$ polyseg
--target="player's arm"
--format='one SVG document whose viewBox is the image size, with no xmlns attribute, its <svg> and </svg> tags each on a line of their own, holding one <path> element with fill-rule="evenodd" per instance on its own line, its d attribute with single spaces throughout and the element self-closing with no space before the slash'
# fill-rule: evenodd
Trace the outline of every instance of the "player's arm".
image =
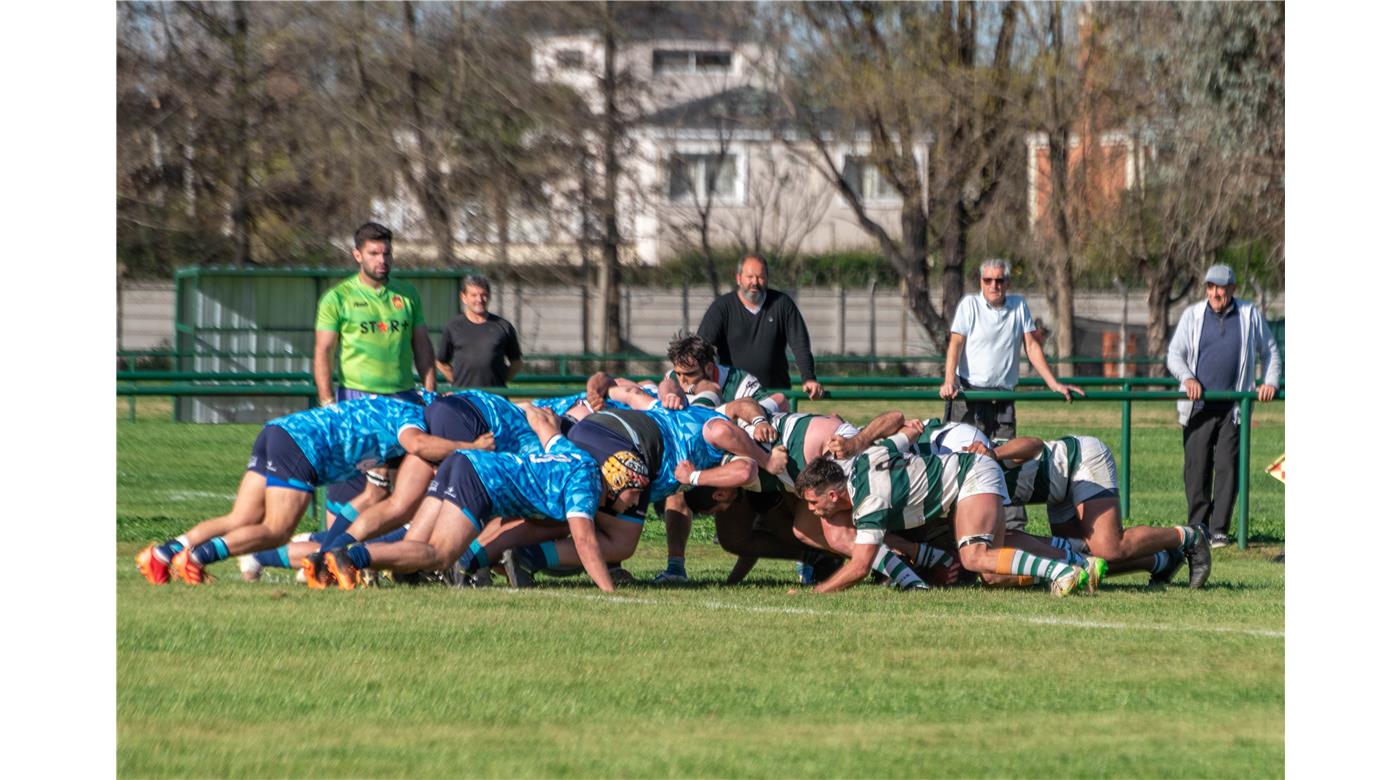
<svg viewBox="0 0 1400 780">
<path fill-rule="evenodd" d="M 450 364 L 440 361 L 436 361 L 436 368 L 444 377 L 449 385 L 455 385 L 455 382 L 452 369 Z"/>
<path fill-rule="evenodd" d="M 600 590 L 611 594 L 615 590 L 609 571 L 607 562 L 603 558 L 598 542 L 593 518 L 571 515 L 567 518 L 570 534 L 584 569 Z"/>
<path fill-rule="evenodd" d="M 895 435 L 905 425 L 905 418 L 901 411 L 893 410 L 881 414 L 863 428 L 853 437 L 834 436 L 824 447 L 825 451 L 839 459 L 851 457 L 867 449 L 877 441 Z"/>
<path fill-rule="evenodd" d="M 1044 441 L 1036 437 L 1017 437 L 995 448 L 990 450 L 980 442 L 974 441 L 966 447 L 965 451 L 988 456 L 1001 463 L 1017 464 L 1038 456 L 1042 451 Z"/>
<path fill-rule="evenodd" d="M 868 576 L 880 545 L 856 542 L 852 549 L 852 557 L 833 575 L 815 587 L 814 593 L 835 593 L 849 588 Z"/>
<path fill-rule="evenodd" d="M 755 441 L 762 442 L 772 442 L 777 440 L 777 432 L 768 419 L 768 415 L 765 409 L 752 397 L 745 397 L 736 399 L 724 404 L 725 414 L 732 420 L 742 427 L 747 426 L 748 431 Z"/>
<path fill-rule="evenodd" d="M 432 435 L 418 428 L 406 427 L 399 432 L 398 438 L 405 451 L 431 463 L 438 463 L 457 449 L 494 449 L 494 437 L 490 432 L 471 442 L 455 441 Z M 488 437 L 490 441 L 484 442 Z"/>
<path fill-rule="evenodd" d="M 757 466 L 752 460 L 742 457 L 736 457 L 721 465 L 703 470 L 697 470 L 688 460 L 678 463 L 673 474 L 680 484 L 698 487 L 740 487 L 748 484 L 757 478 L 758 470 Z"/>
<path fill-rule="evenodd" d="M 538 438 L 542 445 L 547 445 L 555 437 L 560 435 L 561 429 L 558 416 L 552 411 L 531 405 L 525 405 L 521 407 L 524 411 L 529 425 Z"/>
<path fill-rule="evenodd" d="M 658 400 L 645 391 L 639 383 L 623 378 L 614 378 L 607 392 L 607 398 L 636 410 L 647 410 Z"/>
<path fill-rule="evenodd" d="M 317 330 L 315 334 L 315 341 L 313 353 L 313 375 L 317 390 L 318 399 L 321 405 L 328 405 L 334 402 L 335 396 L 332 386 L 332 364 L 338 341 L 338 332 L 331 330 Z"/>
<path fill-rule="evenodd" d="M 673 372 L 668 372 L 662 379 L 658 385 L 658 394 L 664 407 L 668 409 L 682 409 L 688 405 L 685 391 L 675 377 Z"/>
<path fill-rule="evenodd" d="M 436 390 L 436 371 L 437 367 L 428 330 L 424 324 L 413 327 L 412 336 L 412 347 L 415 366 L 422 380 L 424 389 L 431 391 Z"/>
</svg>

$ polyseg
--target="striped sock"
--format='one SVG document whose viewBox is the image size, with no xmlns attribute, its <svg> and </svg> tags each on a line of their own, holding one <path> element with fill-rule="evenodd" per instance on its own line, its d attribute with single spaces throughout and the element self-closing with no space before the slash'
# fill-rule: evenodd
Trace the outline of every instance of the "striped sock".
<svg viewBox="0 0 1400 780">
<path fill-rule="evenodd" d="M 914 588 L 928 589 L 927 584 L 887 546 L 883 545 L 878 548 L 872 571 L 877 571 L 889 577 L 891 586 L 903 590 Z"/>
<path fill-rule="evenodd" d="M 485 548 L 479 541 L 473 540 L 469 547 L 460 560 L 464 568 L 468 574 L 473 574 L 488 566 L 489 562 Z"/>
<path fill-rule="evenodd" d="M 174 556 L 188 545 L 187 538 L 183 535 L 175 539 L 170 539 L 162 544 L 155 547 L 153 551 L 156 557 L 164 563 L 168 564 Z"/>
<path fill-rule="evenodd" d="M 1178 549 L 1159 551 L 1154 555 L 1150 570 L 1152 574 L 1160 573 L 1179 564 L 1184 557 L 1184 553 Z"/>
<path fill-rule="evenodd" d="M 190 555 L 198 564 L 205 565 L 224 560 L 228 557 L 228 549 L 222 537 L 216 537 L 206 542 L 197 546 L 191 551 Z"/>
<path fill-rule="evenodd" d="M 253 554 L 253 558 L 263 567 L 284 568 L 290 568 L 287 545 L 271 550 L 261 551 Z"/>
<path fill-rule="evenodd" d="M 1175 529 L 1178 533 L 1181 542 L 1180 549 L 1184 551 L 1190 549 L 1196 545 L 1201 535 L 1199 528 L 1194 526 L 1176 526 Z"/>
<path fill-rule="evenodd" d="M 921 568 L 930 568 L 937 565 L 944 564 L 952 560 L 952 555 L 941 549 L 927 544 L 921 543 L 917 545 L 914 563 Z"/>
<path fill-rule="evenodd" d="M 1062 537 L 1051 537 L 1050 545 L 1064 552 L 1066 562 L 1083 567 L 1087 565 L 1087 561 L 1083 554 L 1087 549 L 1087 545 L 1081 540 Z"/>
<path fill-rule="evenodd" d="M 1073 567 L 1066 563 L 1031 554 L 1016 548 L 1004 547 L 997 550 L 998 555 L 995 572 L 999 574 L 1026 575 L 1045 581 L 1053 581 L 1073 571 Z"/>
</svg>

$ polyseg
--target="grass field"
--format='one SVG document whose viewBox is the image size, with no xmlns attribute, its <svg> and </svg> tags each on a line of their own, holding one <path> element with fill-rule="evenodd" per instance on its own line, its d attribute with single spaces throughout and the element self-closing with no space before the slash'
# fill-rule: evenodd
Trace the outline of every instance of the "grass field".
<svg viewBox="0 0 1400 780">
<path fill-rule="evenodd" d="M 148 586 L 129 563 L 142 542 L 172 535 L 207 515 L 225 512 L 258 427 L 181 425 L 169 422 L 169 402 L 142 400 L 134 424 L 118 402 L 118 771 L 125 776 L 768 776 L 1280 776 L 1284 769 L 1284 568 L 1270 561 L 1284 539 L 1283 488 L 1261 471 L 1283 448 L 1283 404 L 1266 405 L 1256 417 L 1250 550 L 1220 550 L 1209 589 L 1148 589 L 1141 575 L 1108 581 L 1099 597 L 1053 600 L 1043 592 L 963 590 L 904 595 L 867 585 L 834 597 L 786 594 L 794 579 L 790 564 L 763 561 L 741 588 L 719 586 L 732 561 L 712 542 L 712 526 L 698 521 L 691 547 L 691 588 L 631 586 L 608 598 L 580 578 L 544 581 L 535 591 L 382 588 L 351 593 L 306 591 L 282 571 L 257 584 L 242 584 L 232 563 L 212 568 L 221 581 L 205 588 Z M 1183 513 L 1180 434 L 1168 404 L 1141 404 L 1134 412 L 1133 513 L 1139 522 L 1174 523 Z M 1018 409 L 1026 434 L 1094 434 L 1118 449 L 1117 404 L 1026 405 Z M 630 569 L 645 579 L 665 565 L 662 528 L 651 522 Z M 885 405 L 843 403 L 840 412 L 862 422 Z M 938 414 L 911 404 L 907 413 Z"/>
</svg>

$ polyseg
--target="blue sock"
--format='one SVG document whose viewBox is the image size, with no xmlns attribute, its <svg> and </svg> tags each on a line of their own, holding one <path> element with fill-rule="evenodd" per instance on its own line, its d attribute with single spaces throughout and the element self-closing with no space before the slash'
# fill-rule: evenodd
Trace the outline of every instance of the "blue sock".
<svg viewBox="0 0 1400 780">
<path fill-rule="evenodd" d="M 156 546 L 154 552 L 157 558 L 163 562 L 168 564 L 174 556 L 184 548 L 184 545 L 176 539 L 170 539 L 162 544 Z"/>
<path fill-rule="evenodd" d="M 1163 550 L 1154 555 L 1153 562 L 1150 571 L 1155 574 L 1166 570 L 1180 563 L 1184 558 L 1184 553 L 1177 549 Z"/>
<path fill-rule="evenodd" d="M 529 545 L 516 548 L 516 552 L 524 559 L 532 570 L 540 571 L 558 566 L 558 559 L 556 547 L 551 541 L 543 544 Z"/>
<path fill-rule="evenodd" d="M 259 552 L 253 554 L 253 558 L 264 567 L 283 568 L 290 568 L 290 565 L 287 546 L 283 546 L 272 550 L 267 550 Z"/>
<path fill-rule="evenodd" d="M 222 537 L 216 537 L 195 547 L 191 552 L 191 556 L 198 564 L 205 565 L 224 560 L 228 557 L 228 549 Z"/>
<path fill-rule="evenodd" d="M 320 552 L 325 552 L 340 547 L 347 547 L 361 541 L 348 533 L 341 532 L 321 544 Z"/>
<path fill-rule="evenodd" d="M 346 549 L 346 553 L 355 567 L 362 570 L 370 568 L 371 564 L 371 555 L 365 545 L 356 543 L 351 545 Z"/>
<path fill-rule="evenodd" d="M 683 557 L 668 557 L 666 569 L 665 571 L 671 574 L 682 575 L 686 575 L 685 564 L 685 558 Z"/>
<path fill-rule="evenodd" d="M 468 549 L 459 560 L 468 574 L 473 574 L 488 566 L 489 562 L 485 548 L 477 540 L 473 540 Z"/>
<path fill-rule="evenodd" d="M 317 532 L 325 535 L 320 552 L 324 552 L 335 547 L 351 544 L 358 540 L 344 533 L 353 522 L 340 513 L 335 513 L 334 520 L 329 528 L 322 532 Z M 342 541 L 346 537 L 351 541 Z"/>
</svg>

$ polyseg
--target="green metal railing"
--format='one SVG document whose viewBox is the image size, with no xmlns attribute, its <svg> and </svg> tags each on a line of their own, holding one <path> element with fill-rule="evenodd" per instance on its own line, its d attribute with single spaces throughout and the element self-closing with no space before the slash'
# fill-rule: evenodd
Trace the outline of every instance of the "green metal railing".
<svg viewBox="0 0 1400 780">
<path fill-rule="evenodd" d="M 1125 378 L 1112 380 L 1121 390 L 1087 390 L 1081 401 L 1121 401 L 1122 415 L 1119 494 L 1123 516 L 1130 517 L 1131 495 L 1132 403 L 1143 401 L 1176 401 L 1185 399 L 1184 393 L 1173 391 L 1133 391 L 1133 387 L 1160 385 L 1176 381 L 1168 378 Z M 119 380 L 116 396 L 131 398 L 130 419 L 135 420 L 134 399 L 139 396 L 256 396 L 305 397 L 309 408 L 317 404 L 317 391 L 314 384 L 194 384 L 187 382 L 176 384 L 148 384 Z M 1242 550 L 1247 547 L 1249 512 L 1249 483 L 1251 448 L 1251 424 L 1255 394 L 1244 392 L 1204 392 L 1202 400 L 1239 401 L 1241 433 L 1239 458 L 1240 490 L 1237 512 L 1237 545 Z M 927 390 L 837 389 L 828 391 L 824 400 L 943 402 L 937 392 Z M 1059 393 L 1043 390 L 1025 391 L 965 391 L 958 395 L 967 400 L 1065 401 Z M 508 398 L 532 398 L 568 395 L 578 392 L 579 382 L 551 386 L 543 385 L 491 390 Z M 1071 384 L 1088 384 L 1087 379 L 1097 380 L 1092 384 L 1110 384 L 1102 378 L 1080 378 Z M 795 395 L 788 400 L 795 412 L 804 399 Z M 143 372 L 142 379 L 154 379 L 153 374 L 183 374 L 179 372 Z M 1281 389 L 1275 397 L 1284 401 L 1285 393 Z M 1021 380 L 1028 385 L 1041 380 Z"/>
</svg>

